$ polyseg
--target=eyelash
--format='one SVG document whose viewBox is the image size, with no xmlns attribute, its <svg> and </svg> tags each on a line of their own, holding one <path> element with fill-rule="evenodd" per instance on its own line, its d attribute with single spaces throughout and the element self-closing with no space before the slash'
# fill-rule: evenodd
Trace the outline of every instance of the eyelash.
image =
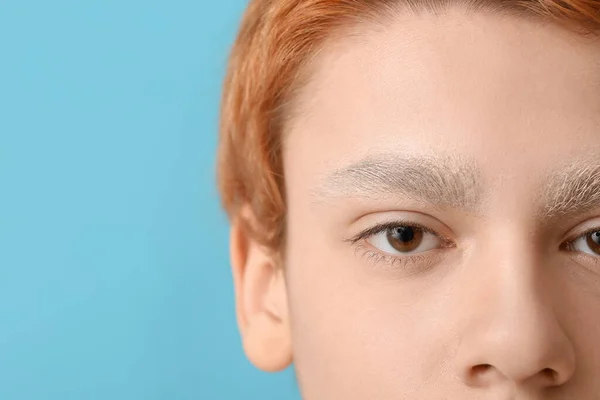
<svg viewBox="0 0 600 400">
<path fill-rule="evenodd" d="M 443 242 L 442 248 L 455 247 L 454 243 L 447 237 L 422 224 L 409 221 L 391 221 L 375 225 L 346 240 L 356 247 L 355 253 L 359 253 L 375 265 L 383 263 L 390 267 L 397 268 L 399 267 L 404 268 L 410 265 L 414 265 L 429 262 L 433 265 L 433 260 L 422 254 L 410 254 L 402 256 L 396 256 L 379 251 L 364 244 L 367 239 L 377 234 L 391 230 L 400 226 L 408 226 L 421 229 L 424 232 L 435 235 Z M 600 231 L 600 227 L 593 227 L 581 233 L 576 237 L 568 241 L 561 245 L 561 249 L 571 252 L 575 252 L 573 246 L 576 241 L 592 233 Z M 594 259 L 594 262 L 600 263 L 600 258 L 585 254 L 587 256 Z M 358 245 L 356 244 L 360 242 L 364 242 Z"/>
<path fill-rule="evenodd" d="M 425 264 L 425 268 L 420 266 L 420 269 L 426 269 L 434 262 L 431 258 L 421 253 L 401 256 L 396 256 L 373 249 L 364 244 L 367 239 L 377 234 L 391 230 L 400 226 L 408 226 L 421 229 L 424 232 L 435 235 L 443 242 L 443 248 L 453 247 L 454 243 L 450 239 L 426 226 L 421 224 L 409 221 L 391 221 L 378 224 L 363 231 L 351 238 L 346 240 L 356 247 L 356 253 L 361 252 L 364 257 L 375 265 L 382 263 L 395 268 L 399 267 L 404 268 L 410 265 L 420 264 L 429 262 L 430 265 Z M 364 242 L 358 245 L 356 244 L 360 242 Z"/>
</svg>

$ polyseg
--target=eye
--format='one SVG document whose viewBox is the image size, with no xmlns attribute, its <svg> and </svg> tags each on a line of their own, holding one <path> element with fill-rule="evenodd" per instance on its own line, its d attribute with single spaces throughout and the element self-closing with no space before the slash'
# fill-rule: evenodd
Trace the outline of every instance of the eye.
<svg viewBox="0 0 600 400">
<path fill-rule="evenodd" d="M 596 230 L 583 235 L 571 242 L 569 247 L 574 251 L 577 251 L 589 254 L 595 256 L 600 256 L 600 230 Z"/>
<path fill-rule="evenodd" d="M 444 241 L 436 234 L 422 227 L 407 225 L 396 225 L 398 226 L 384 227 L 379 231 L 366 238 L 366 242 L 381 251 L 389 254 L 398 255 L 420 253 L 438 248 L 443 247 Z"/>
</svg>

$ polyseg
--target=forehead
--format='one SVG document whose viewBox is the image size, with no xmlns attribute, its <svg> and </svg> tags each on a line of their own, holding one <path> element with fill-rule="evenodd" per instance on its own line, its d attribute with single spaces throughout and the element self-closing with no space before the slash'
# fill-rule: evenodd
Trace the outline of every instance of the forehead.
<svg viewBox="0 0 600 400">
<path fill-rule="evenodd" d="M 466 13 L 456 10 L 441 16 L 426 15 L 399 15 L 397 21 L 385 26 L 366 26 L 363 33 L 339 40 L 326 46 L 313 66 L 312 78 L 301 94 L 296 115 L 290 123 L 284 146 L 284 160 L 287 182 L 294 181 L 297 190 L 340 166 L 380 152 L 391 154 L 460 155 L 475 161 L 490 178 L 508 180 L 532 177 L 555 163 L 561 164 L 579 153 L 600 154 L 600 54 L 597 41 L 582 37 L 555 26 L 513 17 Z"/>
</svg>

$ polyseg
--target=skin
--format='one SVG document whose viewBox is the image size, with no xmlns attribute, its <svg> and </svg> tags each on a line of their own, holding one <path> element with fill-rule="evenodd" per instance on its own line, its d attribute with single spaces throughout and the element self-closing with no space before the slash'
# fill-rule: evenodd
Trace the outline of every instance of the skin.
<svg viewBox="0 0 600 400">
<path fill-rule="evenodd" d="M 404 14 L 384 25 L 362 27 L 361 33 L 327 44 L 313 66 L 311 80 L 304 89 L 286 133 L 283 152 L 288 211 L 284 257 L 258 244 L 234 221 L 231 232 L 231 254 L 236 290 L 238 320 L 247 357 L 259 368 L 273 372 L 294 363 L 304 400 L 339 399 L 596 399 L 600 390 L 600 346 L 600 254 L 588 245 L 586 232 L 600 229 L 600 75 L 598 43 L 555 26 L 519 18 L 453 10 L 441 16 Z M 402 252 L 391 246 L 386 231 L 358 239 L 359 233 L 389 221 L 410 228 L 411 224 L 428 228 L 416 249 Z M 239 217 L 253 219 L 245 207 Z"/>
</svg>

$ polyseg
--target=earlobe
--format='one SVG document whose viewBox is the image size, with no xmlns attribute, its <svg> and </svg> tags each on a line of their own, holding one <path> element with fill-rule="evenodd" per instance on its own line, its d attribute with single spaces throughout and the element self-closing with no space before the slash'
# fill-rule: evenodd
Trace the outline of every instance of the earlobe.
<svg viewBox="0 0 600 400">
<path fill-rule="evenodd" d="M 244 349 L 248 358 L 256 367 L 266 371 L 279 371 L 290 365 L 292 361 L 291 338 L 285 281 L 282 266 L 278 264 L 277 253 L 265 247 L 252 238 L 246 230 L 241 218 L 251 218 L 247 207 L 232 224 L 230 238 L 230 253 L 235 290 L 237 320 L 242 338 Z"/>
</svg>

